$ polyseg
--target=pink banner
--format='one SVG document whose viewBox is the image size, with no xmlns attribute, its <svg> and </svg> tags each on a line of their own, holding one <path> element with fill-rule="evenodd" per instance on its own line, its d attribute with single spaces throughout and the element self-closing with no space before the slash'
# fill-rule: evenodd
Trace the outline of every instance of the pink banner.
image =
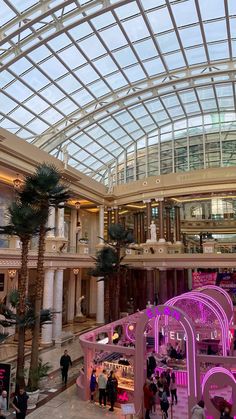
<svg viewBox="0 0 236 419">
<path fill-rule="evenodd" d="M 217 273 L 215 272 L 210 273 L 200 272 L 193 272 L 192 277 L 192 288 L 195 289 L 203 286 L 210 285 L 215 285 L 216 281 Z"/>
</svg>

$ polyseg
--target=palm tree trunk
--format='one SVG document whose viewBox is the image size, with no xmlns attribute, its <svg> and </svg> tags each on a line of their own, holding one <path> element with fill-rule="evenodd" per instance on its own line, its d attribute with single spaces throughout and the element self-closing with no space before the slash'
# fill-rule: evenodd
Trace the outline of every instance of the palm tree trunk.
<svg viewBox="0 0 236 419">
<path fill-rule="evenodd" d="M 109 284 L 110 282 L 108 278 L 104 278 L 104 313 L 105 323 L 109 323 L 110 321 L 110 309 L 109 305 L 110 303 L 109 294 L 110 296 L 109 288 Z"/>
<path fill-rule="evenodd" d="M 38 367 L 39 349 L 40 331 L 40 315 L 42 303 L 43 290 L 44 280 L 44 260 L 45 246 L 46 230 L 44 225 L 41 225 L 39 235 L 38 255 L 37 266 L 37 273 L 35 290 L 36 290 L 34 311 L 35 317 L 35 322 L 32 334 L 32 345 L 30 365 L 28 386 L 32 389 L 38 389 L 38 377 L 37 373 Z"/>
<path fill-rule="evenodd" d="M 21 323 L 18 328 L 18 337 L 17 358 L 16 384 L 16 386 L 24 386 L 25 384 L 24 376 L 25 348 L 25 334 L 24 319 L 26 310 L 25 309 L 26 292 L 28 269 L 28 259 L 29 243 L 29 239 L 24 239 L 26 240 L 21 240 L 22 245 L 21 256 L 21 268 L 19 274 L 18 282 L 19 302 L 19 306 L 17 310 L 17 314 L 19 317 Z"/>
</svg>

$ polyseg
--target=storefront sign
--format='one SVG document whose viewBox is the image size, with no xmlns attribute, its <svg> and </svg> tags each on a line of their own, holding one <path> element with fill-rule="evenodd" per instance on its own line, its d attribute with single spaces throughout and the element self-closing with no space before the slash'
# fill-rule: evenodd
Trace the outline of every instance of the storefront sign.
<svg viewBox="0 0 236 419">
<path fill-rule="evenodd" d="M 181 317 L 181 314 L 171 307 L 165 307 L 164 310 L 160 310 L 158 306 L 155 307 L 146 309 L 146 311 L 145 312 L 148 318 L 151 319 L 157 316 L 162 315 L 166 315 L 172 317 L 178 321 L 180 321 Z"/>
<path fill-rule="evenodd" d="M 134 415 L 135 413 L 135 407 L 133 403 L 128 403 L 130 404 L 125 404 L 121 405 L 122 413 L 124 416 L 129 415 Z"/>
<path fill-rule="evenodd" d="M 216 281 L 217 273 L 215 272 L 193 272 L 192 277 L 192 288 L 194 289 L 199 288 L 203 286 L 210 285 L 215 285 Z"/>
</svg>

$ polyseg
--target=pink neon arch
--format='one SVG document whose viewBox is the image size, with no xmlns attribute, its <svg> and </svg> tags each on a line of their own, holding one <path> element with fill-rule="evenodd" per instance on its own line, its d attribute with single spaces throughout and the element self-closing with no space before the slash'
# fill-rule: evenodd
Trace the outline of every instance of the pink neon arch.
<svg viewBox="0 0 236 419">
<path fill-rule="evenodd" d="M 184 330 L 186 335 L 187 353 L 187 371 L 188 389 L 189 411 L 190 413 L 190 408 L 197 402 L 197 387 L 196 364 L 196 353 L 195 330 L 194 326 L 190 318 L 180 309 L 175 307 L 175 312 L 179 313 L 180 317 L 179 321 Z M 142 387 L 145 379 L 142 365 L 145 359 L 145 347 L 143 339 L 140 339 L 143 335 L 145 327 L 149 320 L 145 311 L 143 312 L 138 321 L 136 327 L 136 336 L 135 359 L 135 365 L 139 366 L 135 370 L 135 386 L 134 390 L 135 398 L 135 408 L 136 414 L 140 414 L 142 407 Z M 171 307 L 167 305 L 161 305 L 151 309 L 164 315 L 164 310 Z"/>
<path fill-rule="evenodd" d="M 211 309 L 216 316 L 221 326 L 221 331 L 222 337 L 221 335 L 223 354 L 225 357 L 227 354 L 227 349 L 229 346 L 229 339 L 228 332 L 229 326 L 228 319 L 224 311 L 220 305 L 211 297 L 198 291 L 188 292 L 188 293 L 177 296 L 167 301 L 167 305 L 173 306 L 177 301 L 185 299 L 189 297 L 194 300 L 199 302 L 199 301 L 206 305 L 207 307 Z M 155 348 L 158 352 L 159 346 L 158 339 L 155 339 Z M 225 321 L 225 325 L 221 317 L 222 315 Z M 216 305 L 217 307 L 216 309 L 212 304 Z M 157 319 L 154 321 L 156 322 L 159 320 Z M 156 329 L 156 323 L 155 325 L 155 331 Z"/>
<path fill-rule="evenodd" d="M 193 291 L 198 291 L 205 294 L 205 295 L 209 295 L 214 298 L 216 299 L 216 297 L 211 294 L 215 292 L 219 294 L 220 294 L 224 297 L 226 301 L 222 303 L 223 306 L 227 316 L 229 324 L 232 322 L 233 316 L 233 304 L 231 299 L 229 295 L 225 290 L 220 287 L 212 285 L 208 286 L 205 286 L 195 290 Z M 221 302 L 217 300 L 219 303 Z"/>
<path fill-rule="evenodd" d="M 206 374 L 203 379 L 202 386 L 202 394 L 206 403 L 206 408 L 207 406 L 208 413 L 215 415 L 219 413 L 213 405 L 210 400 L 209 395 L 209 391 L 212 384 L 219 386 L 223 384 L 232 385 L 232 399 L 233 405 L 232 410 L 233 408 L 232 414 L 235 415 L 236 413 L 236 381 L 233 375 L 230 371 L 223 367 L 214 367 L 209 370 Z M 222 380 L 222 376 L 225 378 Z"/>
</svg>

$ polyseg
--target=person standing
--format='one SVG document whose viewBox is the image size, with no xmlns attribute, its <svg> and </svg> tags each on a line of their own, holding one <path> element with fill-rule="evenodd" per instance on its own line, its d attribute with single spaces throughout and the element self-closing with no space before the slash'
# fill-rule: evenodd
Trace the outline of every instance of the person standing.
<svg viewBox="0 0 236 419">
<path fill-rule="evenodd" d="M 68 351 L 66 349 L 64 352 L 64 355 L 61 356 L 60 363 L 62 376 L 62 380 L 66 386 L 67 383 L 68 375 L 69 366 L 73 366 L 72 365 L 71 357 L 68 355 Z"/>
<path fill-rule="evenodd" d="M 175 373 L 173 372 L 172 371 L 170 382 L 170 389 L 172 401 L 172 406 L 174 403 L 174 398 L 175 400 L 175 404 L 177 404 L 177 389 Z"/>
<path fill-rule="evenodd" d="M 147 379 L 145 383 L 143 388 L 144 398 L 144 407 L 146 411 L 145 414 L 145 419 L 150 419 L 150 412 L 152 408 L 153 394 L 153 393 L 150 388 L 150 380 Z"/>
<path fill-rule="evenodd" d="M 3 418 L 7 417 L 5 416 L 7 412 L 7 391 L 3 390 L 0 397 L 0 419 Z"/>
<path fill-rule="evenodd" d="M 96 389 L 97 384 L 96 375 L 96 370 L 94 369 L 93 368 L 92 373 L 90 379 L 90 399 L 91 403 L 92 403 L 96 402 L 94 400 L 94 396 Z"/>
<path fill-rule="evenodd" d="M 148 362 L 148 377 L 149 379 L 154 372 L 157 364 L 156 362 L 155 353 L 154 350 L 150 356 L 149 355 Z"/>
<path fill-rule="evenodd" d="M 167 419 L 168 417 L 169 402 L 168 400 L 166 391 L 163 391 L 162 397 L 161 397 L 160 401 L 161 411 L 165 413 Z"/>
<path fill-rule="evenodd" d="M 111 406 L 109 410 L 110 411 L 114 412 L 114 405 L 117 397 L 118 383 L 117 379 L 114 372 L 112 371 L 111 370 L 107 383 L 107 388 L 108 396 Z"/>
<path fill-rule="evenodd" d="M 107 379 L 106 374 L 105 376 L 106 370 L 103 370 L 100 374 L 98 378 L 98 382 L 99 396 L 99 404 L 101 408 L 102 406 L 102 401 L 104 405 L 104 409 L 106 406 L 106 395 Z"/>
<path fill-rule="evenodd" d="M 204 411 L 205 404 L 203 400 L 201 400 L 192 408 L 191 412 L 192 414 L 191 419 L 204 419 L 206 418 L 205 413 L 205 409 Z"/>
<path fill-rule="evenodd" d="M 14 397 L 13 402 L 12 404 L 14 409 L 16 410 L 16 419 L 25 419 L 27 411 L 28 396 L 26 393 L 24 388 L 20 387 L 19 389 L 19 393 Z"/>
</svg>

